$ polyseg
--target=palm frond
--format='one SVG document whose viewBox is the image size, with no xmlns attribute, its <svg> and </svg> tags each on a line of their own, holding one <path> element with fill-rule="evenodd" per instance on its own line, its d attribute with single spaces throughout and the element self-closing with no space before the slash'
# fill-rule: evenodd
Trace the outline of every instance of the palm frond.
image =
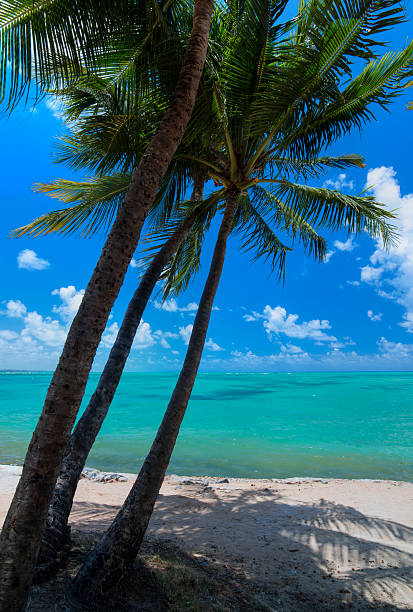
<svg viewBox="0 0 413 612">
<path fill-rule="evenodd" d="M 388 222 L 395 217 L 392 213 L 384 209 L 382 204 L 377 203 L 372 196 L 359 197 L 341 193 L 335 190 L 298 184 L 283 179 L 273 190 L 273 194 L 280 200 L 289 205 L 293 211 L 297 213 L 312 225 L 322 226 L 334 231 L 345 229 L 350 233 L 368 232 L 370 236 L 382 239 L 384 245 L 388 246 L 393 243 L 396 237 L 395 229 Z"/>
<path fill-rule="evenodd" d="M 350 154 L 339 156 L 323 156 L 319 158 L 290 158 L 282 156 L 264 156 L 263 161 L 263 165 L 265 162 L 265 172 L 271 177 L 269 181 L 281 174 L 285 176 L 294 176 L 294 178 L 303 177 L 304 179 L 317 177 L 324 173 L 328 168 L 343 169 L 356 167 L 361 168 L 365 168 L 365 161 L 362 155 L 355 154 Z"/>
<path fill-rule="evenodd" d="M 132 2 L 96 0 L 6 0 L 0 3 L 0 100 L 5 98 L 7 89 L 9 105 L 14 105 L 27 92 L 32 80 L 43 90 L 63 80 L 67 81 L 83 72 L 84 67 L 94 68 L 97 52 L 111 47 L 114 36 L 118 41 L 130 38 L 130 14 L 137 14 Z"/>
<path fill-rule="evenodd" d="M 78 202 L 75 206 L 50 212 L 11 232 L 13 237 L 20 237 L 24 235 L 35 237 L 46 234 L 55 233 L 66 235 L 78 233 L 82 237 L 91 236 L 100 230 L 107 231 L 110 226 L 123 199 L 130 181 L 130 175 L 117 174 L 109 176 L 93 177 L 87 181 L 77 182 L 60 179 L 50 184 L 38 184 L 34 186 L 35 192 L 46 193 L 50 196 L 68 204 Z"/>
<path fill-rule="evenodd" d="M 285 232 L 292 241 L 293 245 L 297 239 L 302 244 L 307 254 L 313 256 L 316 261 L 322 261 L 326 253 L 326 242 L 305 218 L 290 206 L 275 196 L 267 190 L 259 186 L 256 186 L 251 189 L 251 205 L 262 215 L 266 215 L 270 223 L 278 227 L 280 231 Z"/>
<path fill-rule="evenodd" d="M 277 271 L 278 279 L 284 279 L 285 273 L 286 254 L 293 249 L 283 244 L 265 219 L 251 203 L 248 194 L 240 198 L 239 208 L 246 208 L 246 213 L 247 221 L 245 218 L 234 228 L 236 233 L 240 234 L 241 250 L 252 255 L 251 261 L 254 262 L 261 258 L 270 263 L 272 271 Z"/>
</svg>

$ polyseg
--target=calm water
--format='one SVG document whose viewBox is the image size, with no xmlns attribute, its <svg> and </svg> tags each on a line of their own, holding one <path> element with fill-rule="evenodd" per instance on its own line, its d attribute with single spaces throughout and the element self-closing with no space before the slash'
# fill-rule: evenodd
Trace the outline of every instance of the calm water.
<svg viewBox="0 0 413 612">
<path fill-rule="evenodd" d="M 413 373 L 325 373 L 235 374 L 199 374 L 172 461 L 168 472 L 180 474 L 256 477 L 318 476 L 332 477 L 383 478 L 413 480 Z M 136 472 L 148 450 L 176 379 L 176 374 L 139 374 L 129 373 L 124 375 L 115 400 L 88 461 L 88 465 L 102 469 Z M 20 464 L 39 414 L 51 373 L 0 373 L 0 463 Z M 98 379 L 98 374 L 92 376 L 87 395 L 89 397 Z"/>
</svg>

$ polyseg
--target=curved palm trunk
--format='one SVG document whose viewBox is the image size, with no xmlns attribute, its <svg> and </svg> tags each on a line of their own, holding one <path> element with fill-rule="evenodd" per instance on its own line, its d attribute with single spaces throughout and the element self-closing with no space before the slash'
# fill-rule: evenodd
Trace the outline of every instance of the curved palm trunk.
<svg viewBox="0 0 413 612">
<path fill-rule="evenodd" d="M 163 419 L 149 453 L 146 458 L 133 487 L 120 511 L 98 545 L 90 555 L 76 577 L 72 590 L 76 597 L 87 602 L 99 601 L 120 582 L 132 565 L 143 539 L 161 486 L 169 463 L 192 390 L 201 358 L 215 296 L 222 271 L 225 256 L 227 239 L 232 227 L 238 192 L 230 192 L 216 243 L 209 273 L 200 302 L 183 366 Z"/>
<path fill-rule="evenodd" d="M 26 455 L 21 478 L 5 521 L 0 539 L 0 610 L 18 612 L 24 608 L 34 569 L 48 510 L 64 453 L 82 398 L 95 353 L 139 238 L 146 214 L 153 202 L 171 159 L 181 141 L 192 111 L 206 55 L 213 0 L 195 0 L 192 32 L 173 98 L 158 129 L 134 174 L 123 204 L 120 209 L 88 286 L 77 314 L 70 328 L 60 360 L 48 390 L 44 406 Z"/>
<path fill-rule="evenodd" d="M 36 568 L 36 579 L 41 579 L 55 569 L 62 549 L 70 542 L 70 529 L 68 521 L 77 485 L 88 456 L 109 409 L 119 383 L 144 311 L 155 285 L 168 261 L 186 238 L 196 218 L 188 216 L 171 236 L 153 259 L 134 294 L 129 304 L 124 318 L 95 391 L 92 396 L 87 407 L 71 435 L 62 463 L 61 471 L 56 484 L 49 510 Z M 202 200 L 204 179 L 195 180 L 191 201 Z"/>
</svg>

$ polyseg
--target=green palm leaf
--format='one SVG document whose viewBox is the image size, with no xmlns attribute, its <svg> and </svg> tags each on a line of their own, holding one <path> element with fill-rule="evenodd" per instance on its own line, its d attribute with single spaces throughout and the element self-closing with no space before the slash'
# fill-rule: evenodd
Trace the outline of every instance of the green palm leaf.
<svg viewBox="0 0 413 612">
<path fill-rule="evenodd" d="M 33 237 L 51 233 L 59 233 L 65 235 L 77 233 L 84 237 L 92 235 L 100 230 L 107 231 L 127 190 L 130 180 L 130 175 L 120 174 L 116 174 L 109 176 L 95 177 L 83 182 L 77 182 L 60 179 L 50 184 L 38 184 L 34 186 L 35 192 L 46 193 L 50 196 L 66 203 L 81 202 L 74 206 L 63 209 L 52 211 L 13 231 L 11 237 L 19 237 L 26 235 Z"/>
</svg>

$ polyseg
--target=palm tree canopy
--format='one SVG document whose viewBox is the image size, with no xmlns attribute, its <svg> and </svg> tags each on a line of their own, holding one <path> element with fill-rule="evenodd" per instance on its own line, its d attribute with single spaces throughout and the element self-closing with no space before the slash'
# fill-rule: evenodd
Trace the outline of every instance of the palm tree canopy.
<svg viewBox="0 0 413 612">
<path fill-rule="evenodd" d="M 191 3 L 186 0 L 7 0 L 0 2 L 0 100 L 6 99 L 10 109 L 32 89 L 38 96 L 52 87 L 60 87 L 87 72 L 93 71 L 132 86 L 131 75 L 139 79 L 141 87 L 162 77 L 163 85 L 167 83 L 172 90 L 177 77 L 183 56 L 183 49 L 188 37 L 187 20 L 191 21 Z"/>
<path fill-rule="evenodd" d="M 377 58 L 382 42 L 376 37 L 406 18 L 399 2 L 371 0 L 354 2 L 311 0 L 301 3 L 297 17 L 284 23 L 280 19 L 287 3 L 280 0 L 251 0 L 222 4 L 215 13 L 211 33 L 210 55 L 195 109 L 186 134 L 173 162 L 152 214 L 155 235 L 161 240 L 167 236 L 173 214 L 181 214 L 191 204 L 183 203 L 177 210 L 172 203 L 180 201 L 193 174 L 206 171 L 218 189 L 209 196 L 202 223 L 194 228 L 165 271 L 168 290 L 178 290 L 187 284 L 192 273 L 198 269 L 203 236 L 212 214 L 221 209 L 229 189 L 236 189 L 239 195 L 233 230 L 240 235 L 243 249 L 269 260 L 279 271 L 284 269 L 285 255 L 289 249 L 275 233 L 280 231 L 302 242 L 307 252 L 322 260 L 327 247 L 318 232 L 322 228 L 360 232 L 365 231 L 389 245 L 394 235 L 389 222 L 393 215 L 368 195 L 354 196 L 312 185 L 327 168 L 364 167 L 364 159 L 358 155 L 327 156 L 324 149 L 343 135 L 373 119 L 375 105 L 386 108 L 413 74 L 413 43 L 399 52 L 388 52 Z M 168 88 L 153 88 L 137 95 L 99 76 L 88 78 L 65 90 L 69 118 L 76 121 L 71 135 L 64 138 L 59 151 L 59 159 L 72 167 L 98 171 L 98 176 L 80 184 L 61 181 L 38 187 L 67 203 L 78 203 L 70 209 L 51 213 L 18 230 L 15 235 L 77 230 L 84 222 L 86 234 L 110 221 L 129 173 L 137 162 L 165 104 Z M 367 64 L 357 74 L 353 75 L 356 58 Z"/>
</svg>

